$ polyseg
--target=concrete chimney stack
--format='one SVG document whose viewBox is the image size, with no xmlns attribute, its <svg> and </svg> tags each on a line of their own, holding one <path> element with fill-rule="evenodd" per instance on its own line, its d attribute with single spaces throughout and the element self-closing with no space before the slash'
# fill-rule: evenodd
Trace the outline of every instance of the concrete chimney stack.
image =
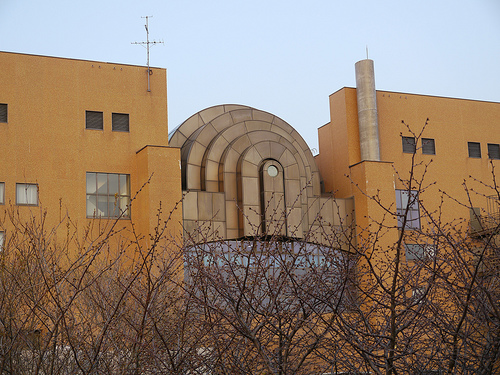
<svg viewBox="0 0 500 375">
<path fill-rule="evenodd" d="M 367 160 L 380 161 L 379 135 L 378 128 L 378 117 L 376 99 L 375 81 L 374 74 L 374 65 L 373 60 L 366 59 L 359 61 L 355 64 L 356 84 L 359 132 L 361 156 L 362 161 Z"/>
</svg>

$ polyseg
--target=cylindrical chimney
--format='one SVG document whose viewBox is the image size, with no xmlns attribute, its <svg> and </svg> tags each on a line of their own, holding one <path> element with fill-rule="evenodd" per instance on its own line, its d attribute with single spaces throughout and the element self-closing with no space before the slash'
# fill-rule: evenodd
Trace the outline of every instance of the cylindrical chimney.
<svg viewBox="0 0 500 375">
<path fill-rule="evenodd" d="M 373 60 L 366 59 L 359 61 L 355 64 L 356 84 L 358 115 L 359 135 L 360 141 L 361 161 L 367 160 L 380 161 L 379 135 L 378 128 L 378 120 L 374 72 L 374 67 Z"/>
</svg>

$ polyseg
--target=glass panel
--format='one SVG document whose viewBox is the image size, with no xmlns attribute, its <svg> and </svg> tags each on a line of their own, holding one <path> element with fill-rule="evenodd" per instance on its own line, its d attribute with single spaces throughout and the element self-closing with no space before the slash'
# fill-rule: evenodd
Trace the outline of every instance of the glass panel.
<svg viewBox="0 0 500 375">
<path fill-rule="evenodd" d="M 401 191 L 401 208 L 405 210 L 408 204 L 408 192 L 406 191 Z"/>
<path fill-rule="evenodd" d="M 17 184 L 16 187 L 16 203 L 19 204 L 27 204 L 26 185 L 24 184 Z"/>
<path fill-rule="evenodd" d="M 108 195 L 114 195 L 119 193 L 118 174 L 108 174 Z"/>
<path fill-rule="evenodd" d="M 3 250 L 4 242 L 4 232 L 0 232 L 0 251 Z"/>
<path fill-rule="evenodd" d="M 108 188 L 107 183 L 107 179 L 108 175 L 104 173 L 97 173 L 97 194 L 107 194 Z"/>
<path fill-rule="evenodd" d="M 87 205 L 86 203 L 87 209 L 87 217 L 92 217 L 97 216 L 97 197 L 94 195 L 87 195 Z"/>
<path fill-rule="evenodd" d="M 87 194 L 95 194 L 96 192 L 96 173 L 92 173 L 88 172 L 86 174 L 86 181 L 87 179 L 86 186 L 86 190 Z"/>
<path fill-rule="evenodd" d="M 0 183 L 0 204 L 4 204 L 5 192 L 5 185 L 2 181 L 2 183 Z"/>
<path fill-rule="evenodd" d="M 97 215 L 95 216 L 102 216 L 107 217 L 108 215 L 108 201 L 107 196 L 98 196 L 97 199 Z"/>
<path fill-rule="evenodd" d="M 120 210 L 124 212 L 125 212 L 123 216 L 124 217 L 130 217 L 130 214 L 128 210 L 128 206 L 130 198 L 128 197 L 121 197 L 120 200 Z"/>
<path fill-rule="evenodd" d="M 38 203 L 38 199 L 37 194 L 38 196 L 38 190 L 37 185 L 36 185 L 30 184 L 32 185 L 28 185 L 26 190 L 27 192 L 27 203 L 32 205 L 36 205 Z"/>
<path fill-rule="evenodd" d="M 120 194 L 123 195 L 130 195 L 128 185 L 128 175 L 122 175 L 124 174 L 120 175 L 119 174 L 120 180 Z"/>
<path fill-rule="evenodd" d="M 108 206 L 109 212 L 108 210 L 109 216 L 110 217 L 119 217 L 120 213 L 120 201 L 119 203 L 120 198 L 117 196 L 109 196 Z"/>
</svg>

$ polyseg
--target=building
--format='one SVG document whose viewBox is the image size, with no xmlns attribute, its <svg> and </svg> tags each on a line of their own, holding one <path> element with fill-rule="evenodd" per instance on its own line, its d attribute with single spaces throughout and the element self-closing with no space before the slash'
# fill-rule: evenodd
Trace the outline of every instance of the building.
<svg viewBox="0 0 500 375">
<path fill-rule="evenodd" d="M 417 198 L 430 207 L 439 205 L 439 190 L 461 201 L 468 199 L 461 183 L 470 176 L 482 182 L 491 179 L 491 169 L 500 163 L 500 137 L 496 121 L 500 116 L 500 104 L 496 103 L 380 91 L 375 91 L 373 63 L 367 59 L 356 64 L 357 88 L 342 88 L 330 96 L 331 122 L 319 128 L 319 155 L 313 157 L 307 145 L 293 127 L 274 115 L 243 105 L 224 105 L 212 107 L 195 114 L 168 135 L 166 71 L 157 67 L 148 70 L 152 90 L 148 91 L 147 71 L 144 67 L 1 52 L 0 130 L 4 145 L 0 167 L 0 201 L 5 211 L 11 203 L 22 214 L 39 209 L 47 210 L 50 226 L 56 226 L 62 216 L 67 215 L 83 230 L 97 217 L 102 222 L 119 217 L 130 231 L 130 218 L 141 234 L 150 232 L 156 224 L 156 210 L 162 201 L 164 210 L 171 210 L 183 198 L 183 210 L 178 209 L 171 223 L 182 223 L 187 234 L 202 224 L 208 234 L 198 240 L 237 239 L 266 233 L 292 238 L 310 237 L 311 242 L 327 244 L 326 236 L 353 222 L 353 210 L 358 231 L 368 225 L 368 218 L 378 215 L 376 205 L 363 194 L 379 191 L 387 205 L 402 210 L 409 186 L 403 186 L 402 178 L 413 162 L 432 162 L 426 170 L 425 181 L 438 181 Z M 498 213 L 498 201 L 487 190 L 483 197 L 474 198 L 475 216 L 463 207 L 446 208 L 443 219 L 450 222 L 458 217 L 471 218 L 478 225 L 477 215 L 486 216 Z M 417 200 L 411 208 L 412 219 L 408 227 L 425 228 L 426 222 L 421 220 Z M 329 233 L 318 232 L 319 218 L 330 225 Z M 414 181 L 422 179 L 417 170 Z"/>
<path fill-rule="evenodd" d="M 4 143 L 0 158 L 0 198 L 2 217 L 12 208 L 24 217 L 47 210 L 46 228 L 55 228 L 67 214 L 82 235 L 96 217 L 101 225 L 95 226 L 96 233 L 120 217 L 120 227 L 125 226 L 124 234 L 131 231 L 131 218 L 136 224 L 136 229 L 141 233 L 149 233 L 156 224 L 156 211 L 161 201 L 168 197 L 168 203 L 181 201 L 179 157 L 179 149 L 168 147 L 166 69 L 151 68 L 149 72 L 152 90 L 148 92 L 147 69 L 144 67 L 1 52 L 0 57 L 0 80 L 2 84 L 0 91 L 0 136 Z M 6 220 L 2 235 L 8 241 L 9 225 Z M 175 218 L 171 222 L 181 223 L 180 210 Z M 133 199 L 133 209 L 126 208 Z"/>
<path fill-rule="evenodd" d="M 261 244 L 277 244 L 273 255 L 284 249 L 296 256 L 296 243 L 307 254 L 318 254 L 316 265 L 328 264 L 331 272 L 300 280 L 308 283 L 307 297 L 320 293 L 316 300 L 319 311 L 307 310 L 312 304 L 295 300 L 296 311 L 290 312 L 291 284 L 281 283 L 287 304 L 273 306 L 273 313 L 293 334 L 290 343 L 303 332 L 319 332 L 320 354 L 310 366 L 333 371 L 361 370 L 351 363 L 362 359 L 355 347 L 363 341 L 362 351 L 381 369 L 392 358 L 385 340 L 370 341 L 370 336 L 387 337 L 386 317 L 415 311 L 432 324 L 425 327 L 400 324 L 406 333 L 394 350 L 410 350 L 396 353 L 408 366 L 433 371 L 450 358 L 450 342 L 456 342 L 452 350 L 468 354 L 472 344 L 479 354 L 475 363 L 464 362 L 470 369 L 485 359 L 498 366 L 498 287 L 481 284 L 490 298 L 483 310 L 466 321 L 474 340 L 466 341 L 469 332 L 445 317 L 460 312 L 469 317 L 459 292 L 478 284 L 465 278 L 455 284 L 461 290 L 446 290 L 449 273 L 435 287 L 443 299 L 453 292 L 457 302 L 450 309 L 424 310 L 427 285 L 418 283 L 430 274 L 426 265 L 418 270 L 423 279 L 414 280 L 411 263 L 438 251 L 436 230 L 444 228 L 461 240 L 461 249 L 470 250 L 462 259 L 474 269 L 474 255 L 485 265 L 483 253 L 475 254 L 475 246 L 488 251 L 498 238 L 499 195 L 493 172 L 500 164 L 499 103 L 427 96 L 375 90 L 373 62 L 367 59 L 356 63 L 356 88 L 343 88 L 330 96 L 331 121 L 319 129 L 319 154 L 315 156 L 294 128 L 276 115 L 243 105 L 225 104 L 201 110 L 169 133 L 165 69 L 0 52 L 0 136 L 4 143 L 0 157 L 0 240 L 6 247 L 17 234 L 24 235 L 23 223 L 43 224 L 39 232 L 64 243 L 69 228 L 89 244 L 112 229 L 109 247 L 120 251 L 125 247 L 131 259 L 148 247 L 157 228 L 166 226 L 162 235 L 175 238 L 178 244 L 212 250 L 207 244 L 220 245 L 221 252 L 252 240 Z M 355 280 L 355 287 L 368 298 L 344 315 L 355 327 L 368 328 L 370 335 L 358 334 L 354 343 L 344 336 L 344 342 L 332 340 L 346 325 L 329 330 L 331 320 L 321 327 L 315 324 L 337 311 L 335 269 L 318 256 L 323 253 L 361 258 L 356 272 L 369 262 L 373 274 Z M 107 359 L 92 352 L 89 368 L 94 370 L 98 360 L 115 366 L 117 352 L 128 353 L 136 331 L 131 328 L 141 307 L 145 321 L 158 311 L 172 332 L 185 323 L 182 314 L 170 314 L 160 292 L 155 311 L 146 310 L 151 304 L 117 302 L 112 311 L 127 311 L 121 316 L 124 329 L 109 336 L 124 338 L 122 348 L 109 350 Z M 150 329 L 152 342 L 171 353 L 197 353 L 197 358 L 216 352 L 202 345 L 207 329 L 200 325 L 202 337 L 188 338 L 186 351 L 169 348 L 170 342 L 153 336 L 168 330 Z M 263 290 L 273 291 L 274 283 L 258 279 L 263 273 L 251 268 L 258 291 L 249 299 L 239 298 L 267 319 L 269 301 Z M 270 357 L 276 354 L 276 345 L 289 339 L 283 329 L 278 336 L 273 320 L 264 346 Z M 84 326 L 82 331 L 68 319 L 63 339 L 77 341 L 94 333 Z M 15 332 L 14 338 L 40 333 L 40 321 L 35 318 Z M 399 289 L 391 295 L 384 287 L 401 263 L 408 271 L 392 284 Z M 230 280 L 227 293 L 221 293 L 222 309 L 231 301 L 237 282 Z M 313 260 L 301 258 L 300 277 L 309 275 Z M 307 339 L 287 347 L 301 348 L 307 357 L 313 352 Z M 230 273 L 216 275 L 210 298 L 223 288 L 219 281 Z M 13 308 L 0 311 L 9 320 L 19 310 L 15 299 Z M 258 362 L 258 356 L 246 358 L 246 346 L 233 358 Z M 77 315 L 80 320 L 88 310 L 84 297 Z M 433 357 L 423 365 L 411 357 L 420 350 L 421 358 Z M 233 331 L 232 342 L 244 343 L 248 336 L 239 336 Z M 228 317 L 213 308 L 215 323 Z M 24 309 L 39 312 L 38 299 L 25 298 L 37 304 Z M 29 288 L 22 287 L 16 298 L 34 287 L 28 276 Z M 292 284 L 301 294 L 306 283 Z M 349 271 L 341 287 L 352 281 Z M 222 330 L 216 340 L 231 336 Z M 142 270 L 130 269 L 138 279 Z M 146 291 L 139 284 L 137 297 Z M 323 295 L 318 285 L 329 288 Z M 473 295 L 479 304 L 483 295 Z M 202 359 L 198 369 L 208 365 Z M 251 265 L 240 260 L 237 266 Z M 96 341 L 89 337 L 88 348 Z M 401 258 L 393 253 L 403 250 Z"/>
</svg>

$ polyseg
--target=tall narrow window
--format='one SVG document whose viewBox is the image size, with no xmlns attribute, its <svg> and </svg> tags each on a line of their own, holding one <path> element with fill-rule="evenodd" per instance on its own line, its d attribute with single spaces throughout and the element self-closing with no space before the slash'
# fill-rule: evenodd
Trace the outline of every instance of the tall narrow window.
<svg viewBox="0 0 500 375">
<path fill-rule="evenodd" d="M 5 202 L 5 184 L 4 182 L 0 182 L 0 204 L 4 204 Z"/>
<path fill-rule="evenodd" d="M 7 104 L 0 103 L 0 123 L 6 123 L 8 122 L 7 111 Z"/>
<path fill-rule="evenodd" d="M 416 149 L 416 142 L 414 137 L 407 137 L 403 136 L 402 139 L 403 152 L 406 153 L 415 153 Z"/>
<path fill-rule="evenodd" d="M 468 147 L 469 157 L 472 158 L 481 158 L 481 150 L 480 143 L 476 142 L 468 142 Z"/>
<path fill-rule="evenodd" d="M 406 190 L 396 190 L 396 204 L 397 212 L 398 228 L 403 228 L 403 224 L 406 216 L 406 229 L 419 229 L 420 227 L 419 207 L 418 200 L 418 191 L 413 191 L 409 192 Z"/>
<path fill-rule="evenodd" d="M 0 231 L 0 251 L 2 251 L 4 247 L 5 237 L 5 233 L 2 231 Z"/>
<path fill-rule="evenodd" d="M 103 112 L 93 111 L 86 111 L 86 129 L 104 130 L 103 129 Z"/>
<path fill-rule="evenodd" d="M 429 154 L 433 155 L 436 153 L 435 150 L 435 143 L 434 139 L 430 138 L 422 138 L 422 153 L 425 154 Z"/>
<path fill-rule="evenodd" d="M 31 205 L 35 206 L 38 205 L 38 184 L 16 183 L 16 205 Z"/>
<path fill-rule="evenodd" d="M 130 176 L 126 174 L 115 174 L 87 172 L 86 176 L 87 208 L 87 217 L 106 218 L 130 218 L 130 212 L 129 208 L 130 198 L 130 190 L 129 185 Z"/>
<path fill-rule="evenodd" d="M 129 132 L 129 116 L 128 114 L 118 113 L 112 113 L 112 131 L 116 131 Z"/>
<path fill-rule="evenodd" d="M 488 157 L 491 159 L 500 159 L 500 145 L 498 144 L 488 144 Z"/>
</svg>

